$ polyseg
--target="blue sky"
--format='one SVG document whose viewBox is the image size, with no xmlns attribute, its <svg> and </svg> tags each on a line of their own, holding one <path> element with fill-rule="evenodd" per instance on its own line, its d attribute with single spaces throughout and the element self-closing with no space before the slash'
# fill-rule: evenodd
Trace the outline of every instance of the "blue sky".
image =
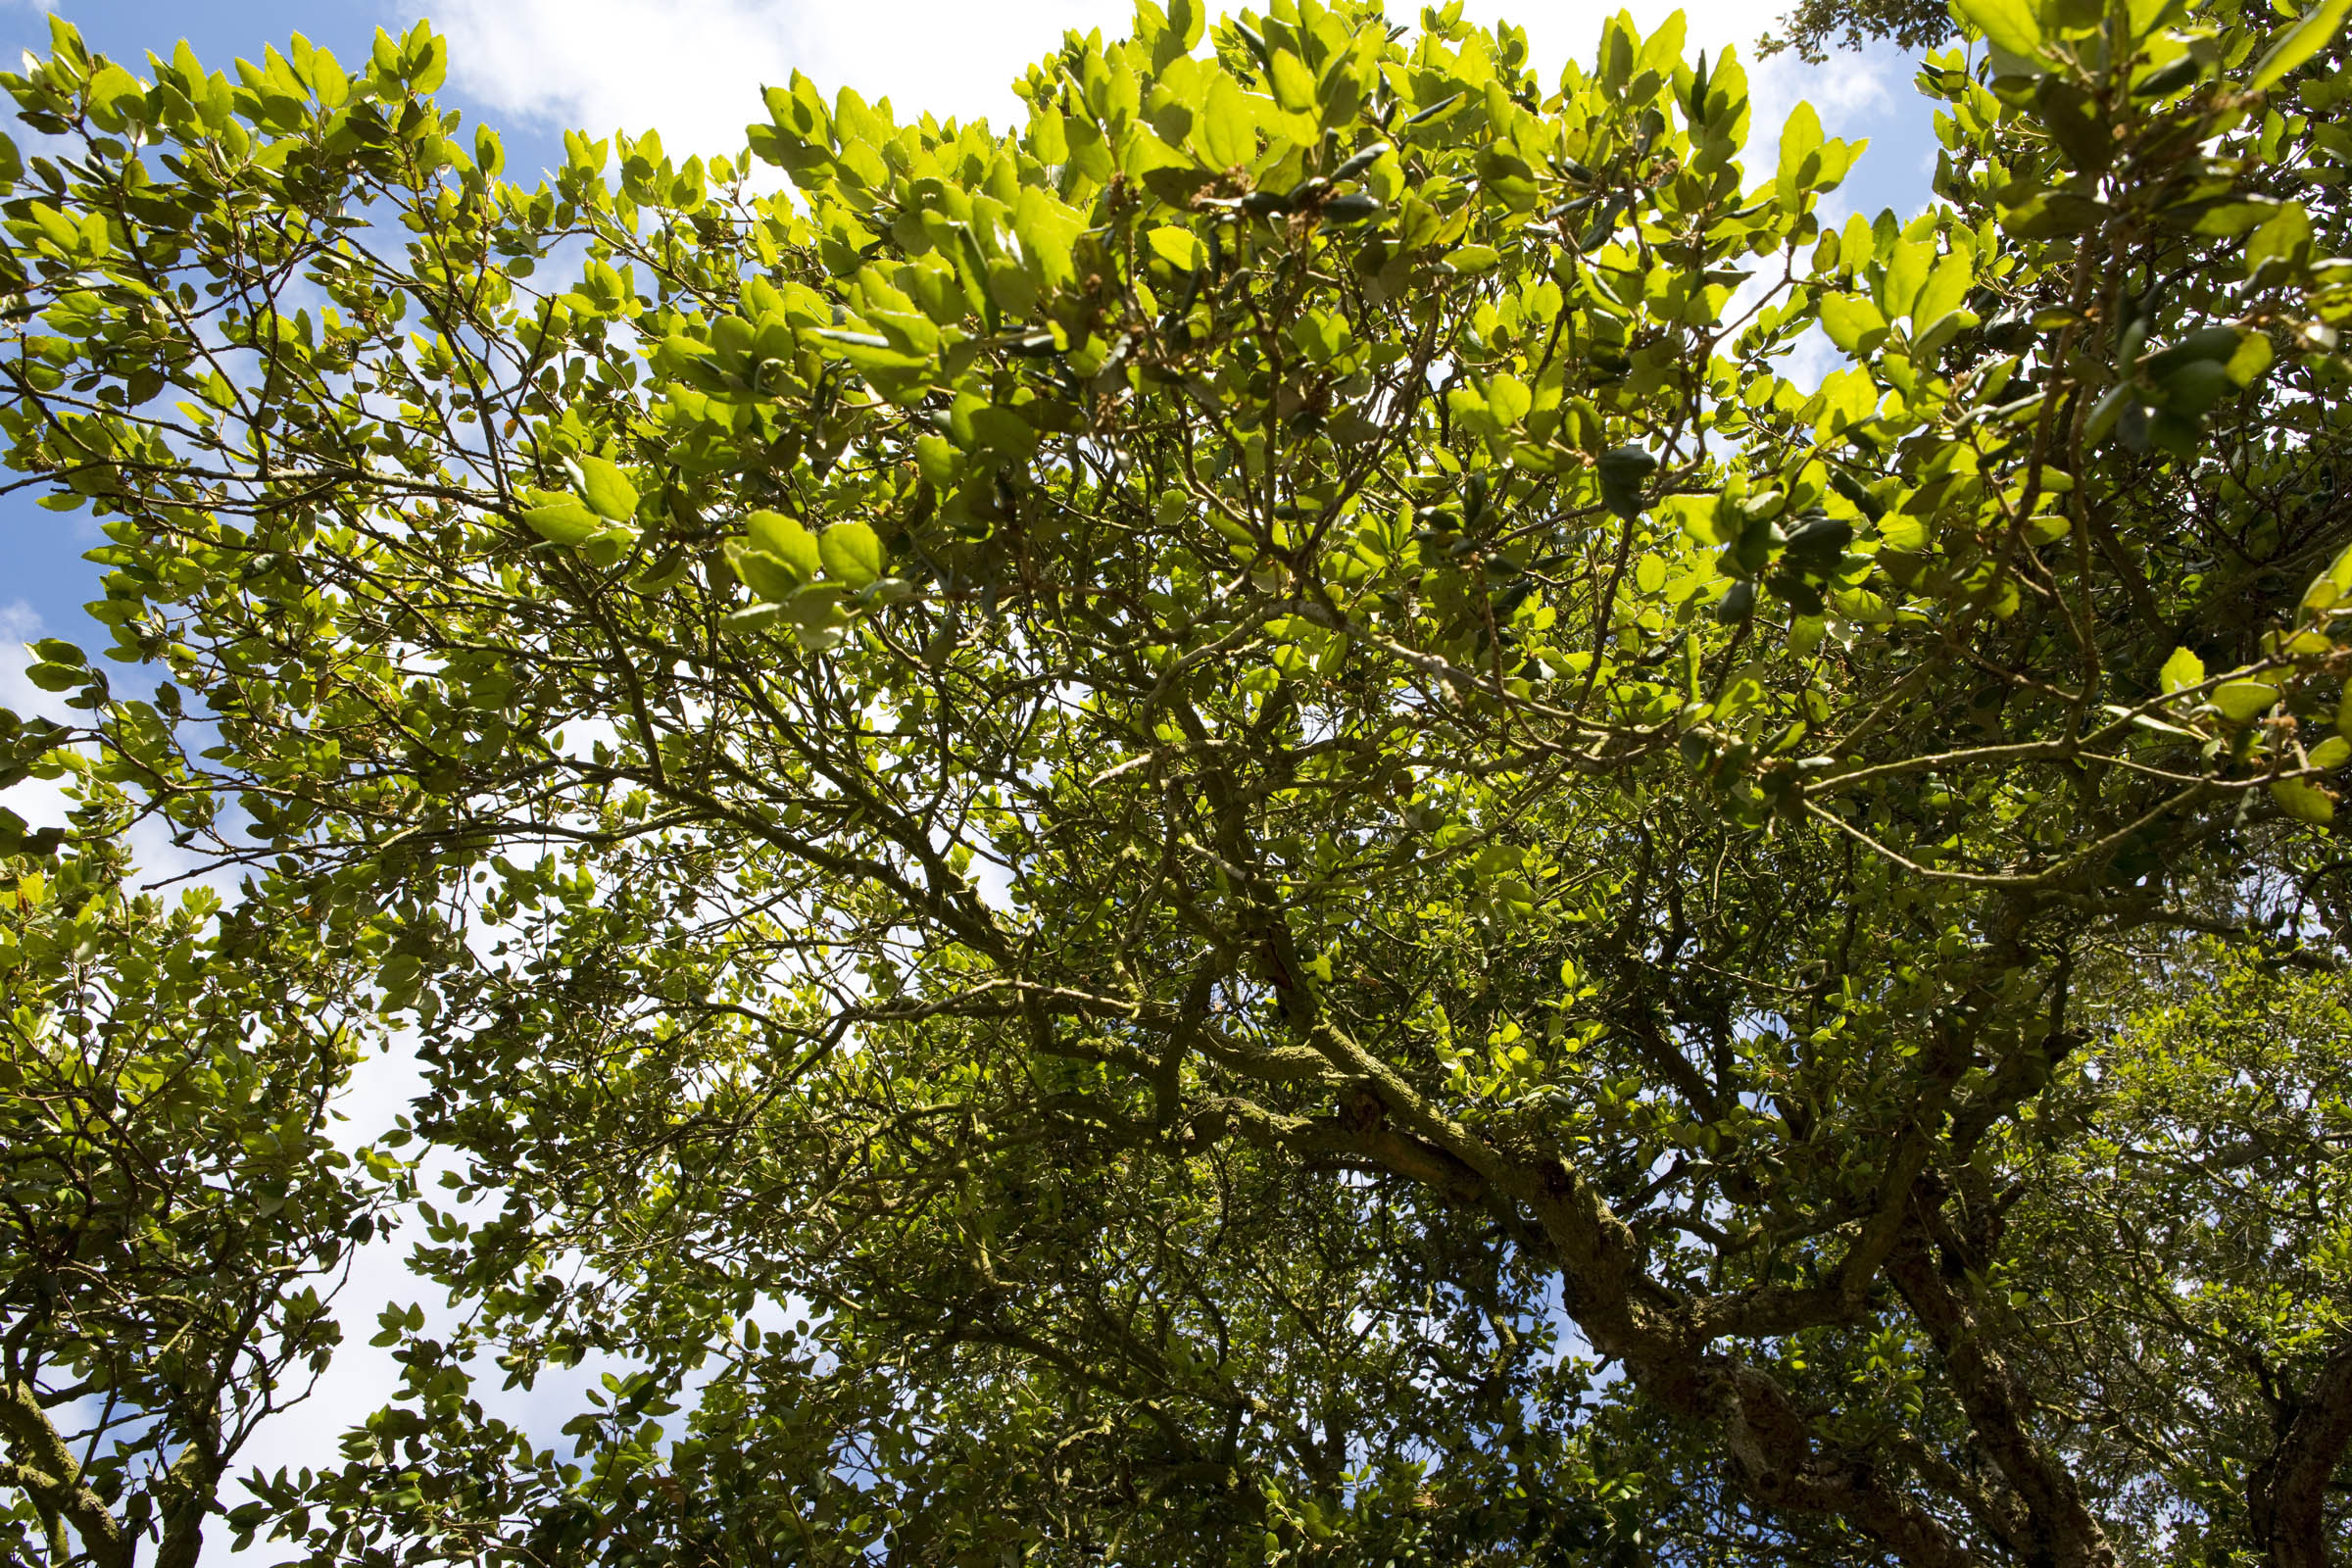
<svg viewBox="0 0 2352 1568">
<path fill-rule="evenodd" d="M 1025 64 L 1050 51 L 1066 25 L 1124 30 L 1130 0 L 62 0 L 58 6 L 93 46 L 137 70 L 147 50 L 167 53 L 184 35 L 206 65 L 220 69 L 298 30 L 349 62 L 363 57 L 377 25 L 401 29 L 425 15 L 453 38 L 450 99 L 504 133 L 512 177 L 559 160 L 563 127 L 658 129 L 671 150 L 723 150 L 759 109 L 758 86 L 799 68 L 828 87 L 847 81 L 871 98 L 889 94 L 900 105 L 1004 118 L 1016 107 L 1006 85 Z M 1934 147 L 1928 113 L 1908 84 L 1909 64 L 1889 50 L 1810 69 L 1786 56 L 1754 69 L 1757 140 L 1768 148 L 1788 108 L 1800 97 L 1814 101 L 1831 134 L 1871 136 L 1873 146 L 1839 203 L 1871 213 L 1887 204 L 1909 213 L 1923 202 Z M 14 644 L 35 620 L 49 633 L 80 638 L 90 629 L 79 607 L 95 593 L 96 570 L 78 558 L 97 541 L 88 519 L 41 511 L 24 497 L 0 498 L 0 644 Z M 1606 8 L 1584 0 L 1471 1 L 1474 17 L 1503 16 L 1528 28 L 1540 61 L 1589 55 Z M 1691 46 L 1745 43 L 1782 9 L 1776 0 L 1700 0 L 1689 6 Z M 26 0 L 0 0 L 0 45 L 46 51 L 47 16 Z M 1632 7 L 1646 27 L 1673 7 L 1648 0 Z M 1415 14 L 1409 0 L 1392 0 L 1399 19 Z"/>
</svg>

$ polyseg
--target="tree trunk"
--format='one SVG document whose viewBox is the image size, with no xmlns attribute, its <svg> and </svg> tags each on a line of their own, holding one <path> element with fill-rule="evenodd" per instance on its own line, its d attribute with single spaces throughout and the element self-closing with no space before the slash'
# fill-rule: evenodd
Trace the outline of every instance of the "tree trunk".
<svg viewBox="0 0 2352 1568">
<path fill-rule="evenodd" d="M 2324 1533 L 2324 1503 L 2327 1487 L 2352 1439 L 2352 1344 L 2336 1349 L 2304 1395 L 2287 1399 L 2279 1409 L 2278 1438 L 2270 1456 L 2249 1476 L 2248 1498 L 2254 1541 L 2270 1568 L 2328 1568 L 2331 1558 Z"/>
</svg>

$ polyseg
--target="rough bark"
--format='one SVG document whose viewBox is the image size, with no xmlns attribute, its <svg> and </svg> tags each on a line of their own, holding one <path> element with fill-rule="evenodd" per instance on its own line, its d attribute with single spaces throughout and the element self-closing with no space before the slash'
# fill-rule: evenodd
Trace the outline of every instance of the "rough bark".
<svg viewBox="0 0 2352 1568">
<path fill-rule="evenodd" d="M 2248 1478 L 2248 1501 L 2254 1541 L 2270 1568 L 2328 1568 L 2332 1558 L 2323 1530 L 2326 1489 L 2352 1442 L 2352 1344 L 2337 1348 L 2302 1395 L 2282 1401 L 2278 1414 L 2278 1437 L 2271 1452 Z"/>
<path fill-rule="evenodd" d="M 71 1525 L 80 1541 L 83 1556 L 94 1568 L 130 1568 L 132 1544 L 123 1534 L 107 1503 L 85 1483 L 70 1446 L 56 1429 L 27 1382 L 12 1379 L 0 1400 L 0 1429 L 4 1429 L 13 1458 L 0 1479 L 24 1491 L 45 1514 Z"/>
</svg>

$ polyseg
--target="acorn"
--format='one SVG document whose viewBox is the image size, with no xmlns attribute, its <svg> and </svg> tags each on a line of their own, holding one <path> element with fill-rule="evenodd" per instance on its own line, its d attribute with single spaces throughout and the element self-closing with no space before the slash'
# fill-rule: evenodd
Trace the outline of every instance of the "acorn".
<svg viewBox="0 0 2352 1568">
<path fill-rule="evenodd" d="M 1393 150 L 1390 143 L 1384 141 L 1371 144 L 1352 155 L 1334 170 L 1330 177 L 1335 184 L 1358 177 L 1382 157 Z"/>
<path fill-rule="evenodd" d="M 1714 615 L 1718 622 L 1728 625 L 1742 623 L 1752 616 L 1755 601 L 1755 586 L 1752 581 L 1742 579 L 1735 582 L 1715 607 Z"/>
</svg>

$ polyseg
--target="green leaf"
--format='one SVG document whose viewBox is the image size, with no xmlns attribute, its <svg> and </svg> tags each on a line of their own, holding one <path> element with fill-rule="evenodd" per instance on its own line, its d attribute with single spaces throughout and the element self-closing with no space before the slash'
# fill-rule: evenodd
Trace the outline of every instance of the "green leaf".
<svg viewBox="0 0 2352 1568">
<path fill-rule="evenodd" d="M 1268 83 L 1276 103 L 1290 113 L 1307 113 L 1316 107 L 1314 75 L 1298 57 L 1286 50 L 1276 49 L 1273 54 L 1268 74 Z"/>
<path fill-rule="evenodd" d="M 2226 370 L 2231 383 L 2241 388 L 2251 384 L 2270 368 L 2274 358 L 2274 348 L 2268 336 L 2260 332 L 2247 332 L 2241 336 L 2226 365 Z"/>
<path fill-rule="evenodd" d="M 436 91 L 445 79 L 447 67 L 447 42 L 435 35 L 413 66 L 410 84 L 418 96 L 428 95 Z"/>
<path fill-rule="evenodd" d="M 1910 312 L 1915 327 L 1923 328 L 1960 308 L 1966 300 L 1974 281 L 1973 260 L 1968 252 L 1956 250 L 1945 255 L 1936 262 L 1913 303 Z"/>
<path fill-rule="evenodd" d="M 746 527 L 752 547 L 776 558 L 805 581 L 816 578 L 821 568 L 821 554 L 816 536 L 796 519 L 772 511 L 760 510 L 750 513 L 746 518 Z"/>
<path fill-rule="evenodd" d="M 2249 91 L 2266 91 L 2330 42 L 2352 13 L 2352 0 L 2322 0 L 2300 19 L 2282 29 L 2257 63 L 2246 83 Z"/>
<path fill-rule="evenodd" d="M 91 78 L 88 89 L 91 112 L 102 127 L 111 131 L 122 131 L 129 116 L 143 109 L 144 88 L 128 72 L 110 62 Z"/>
<path fill-rule="evenodd" d="M 1532 407 L 1533 393 L 1527 385 L 1514 376 L 1502 374 L 1493 378 L 1486 389 L 1489 406 L 1497 423 L 1506 429 L 1517 426 L 1526 416 Z"/>
<path fill-rule="evenodd" d="M 1890 320 L 1910 316 L 1936 260 L 1933 240 L 1899 240 L 1886 269 L 1879 294 L 1879 304 Z"/>
<path fill-rule="evenodd" d="M 740 580 L 764 602 L 776 603 L 788 599 L 804 585 L 806 578 L 777 557 L 763 550 L 749 548 L 741 541 L 730 541 L 725 552 L 726 560 Z"/>
<path fill-rule="evenodd" d="M 606 522 L 574 496 L 539 491 L 540 501 L 524 511 L 523 521 L 542 537 L 560 545 L 576 547 L 603 530 Z"/>
<path fill-rule="evenodd" d="M 2201 683 L 2205 677 L 2205 670 L 2201 660 L 2186 648 L 2177 648 L 2159 670 L 2160 689 L 2168 695 Z"/>
<path fill-rule="evenodd" d="M 1170 0 L 1166 13 L 1171 32 L 1180 42 L 1184 51 L 1188 52 L 1198 47 L 1203 35 L 1206 16 L 1206 0 Z"/>
<path fill-rule="evenodd" d="M 784 613 L 806 633 L 837 625 L 844 619 L 840 604 L 847 589 L 842 582 L 809 584 L 796 591 L 784 603 Z"/>
<path fill-rule="evenodd" d="M 1319 125 L 1326 130 L 1339 131 L 1354 121 L 1362 106 L 1363 86 L 1353 56 L 1342 53 L 1326 63 L 1316 88 L 1316 111 Z"/>
<path fill-rule="evenodd" d="M 1642 509 L 1642 485 L 1658 466 L 1658 459 L 1640 447 L 1622 446 L 1604 453 L 1597 462 L 1596 471 L 1603 505 L 1613 514 L 1629 521 L 1639 518 Z"/>
<path fill-rule="evenodd" d="M 2181 365 L 2162 377 L 2157 384 L 2158 401 L 2162 407 L 2176 414 L 2190 416 L 2202 415 L 2234 389 L 2226 365 L 2212 361 L 2198 360 Z"/>
<path fill-rule="evenodd" d="M 1078 217 L 1047 191 L 1034 185 L 1022 185 L 1013 212 L 1013 227 L 1022 250 L 1041 289 L 1049 290 L 1071 281 L 1074 275 L 1072 261 L 1073 244 L 1081 225 Z"/>
<path fill-rule="evenodd" d="M 2033 239 L 2051 239 L 2083 232 L 2115 218 L 2115 209 L 2097 200 L 2068 190 L 2043 191 L 2006 212 L 2002 224 L 2014 234 Z"/>
<path fill-rule="evenodd" d="M 2043 77 L 2037 84 L 2034 103 L 2041 122 L 2075 170 L 2088 173 L 2103 172 L 2113 162 L 2116 146 L 2111 127 L 2095 98 L 2082 86 L 2055 74 Z"/>
<path fill-rule="evenodd" d="M 2094 447 L 2105 440 L 2128 411 L 2136 405 L 2137 391 L 2130 381 L 2123 381 L 2107 389 L 2092 406 L 2085 418 L 2082 429 L 2085 446 Z"/>
<path fill-rule="evenodd" d="M 2346 546 L 2334 559 L 2328 568 L 2314 579 L 2303 598 L 2301 608 L 2307 612 L 2324 612 L 2352 596 L 2352 546 Z"/>
<path fill-rule="evenodd" d="M 2044 40 L 2040 23 L 2030 0 L 1949 0 L 1953 17 L 1999 48 L 2029 59 L 2036 54 Z"/>
<path fill-rule="evenodd" d="M 852 520 L 833 524 L 821 533 L 818 540 L 822 564 L 827 576 L 854 591 L 866 587 L 884 574 L 885 560 L 880 541 L 870 526 L 862 522 Z"/>
<path fill-rule="evenodd" d="M 633 516 L 639 503 L 638 493 L 615 465 L 601 457 L 585 455 L 576 460 L 582 475 L 584 497 L 589 508 L 599 516 L 612 521 L 623 521 Z"/>
<path fill-rule="evenodd" d="M 1255 123 L 1237 82 L 1220 70 L 1212 77 L 1202 109 L 1195 122 L 1194 138 L 1209 166 L 1219 170 L 1246 166 L 1255 154 Z"/>
<path fill-rule="evenodd" d="M 2270 784 L 2269 791 L 2273 799 L 2288 815 L 2315 825 L 2326 825 L 2331 822 L 2334 814 L 2334 801 L 2328 794 L 2313 783 L 2300 779 L 2278 779 Z"/>
<path fill-rule="evenodd" d="M 2330 771 L 2352 760 L 2352 740 L 2340 735 L 2331 735 L 2310 751 L 2307 758 L 2308 766 Z"/>
<path fill-rule="evenodd" d="M 2314 230 L 2308 212 L 2300 202 L 2286 202 L 2254 231 L 2244 253 L 2244 267 L 2249 277 L 2258 271 L 2264 263 L 2274 259 L 2291 263 L 2309 250 L 2313 242 Z"/>
<path fill-rule="evenodd" d="M 26 666 L 25 675 L 27 680 L 38 689 L 54 693 L 76 689 L 86 684 L 90 674 L 82 665 L 49 662 L 37 662 Z"/>
<path fill-rule="evenodd" d="M 2234 237 L 2253 229 L 2276 216 L 2281 204 L 2269 197 L 2217 203 L 2198 212 L 2191 228 L 2197 234 L 2218 237 Z"/>
<path fill-rule="evenodd" d="M 1720 545 L 1729 542 L 1731 535 L 1726 533 L 1720 518 L 1724 504 L 1718 495 L 1684 495 L 1669 496 L 1659 503 L 1658 511 L 1693 541 L 1703 546 Z"/>
<path fill-rule="evenodd" d="M 1205 269 L 1207 261 L 1206 249 L 1200 237 L 1188 228 L 1170 225 L 1153 228 L 1147 234 L 1147 242 L 1151 250 L 1174 267 L 1187 271 L 1199 271 Z"/>
<path fill-rule="evenodd" d="M 1825 332 L 1839 349 L 1850 354 L 1871 352 L 1884 339 L 1888 327 L 1887 318 L 1874 302 L 1860 297 L 1832 293 L 1821 297 L 1819 307 L 1820 318 Z"/>
<path fill-rule="evenodd" d="M 1069 155 L 1066 121 L 1058 109 L 1040 109 L 1032 118 L 1028 131 L 1028 144 L 1031 154 L 1042 163 L 1059 165 L 1067 162 Z"/>
<path fill-rule="evenodd" d="M 1820 167 L 1817 155 L 1823 145 L 1824 137 L 1818 115 L 1809 103 L 1800 101 L 1784 123 L 1776 181 L 1776 195 L 1784 208 L 1794 209 L 1808 184 L 1807 166 L 1809 160 L 1816 172 Z"/>
<path fill-rule="evenodd" d="M 1001 459 L 1015 465 L 1026 463 L 1035 453 L 1038 443 L 1038 431 L 1014 410 L 985 404 L 968 412 L 967 421 L 975 448 L 997 454 Z"/>
<path fill-rule="evenodd" d="M 2278 688 L 2266 682 L 2248 679 L 2237 679 L 2220 683 L 2209 699 L 2216 710 L 2231 720 L 2239 722 L 2249 721 L 2272 708 L 2278 700 Z"/>
</svg>

